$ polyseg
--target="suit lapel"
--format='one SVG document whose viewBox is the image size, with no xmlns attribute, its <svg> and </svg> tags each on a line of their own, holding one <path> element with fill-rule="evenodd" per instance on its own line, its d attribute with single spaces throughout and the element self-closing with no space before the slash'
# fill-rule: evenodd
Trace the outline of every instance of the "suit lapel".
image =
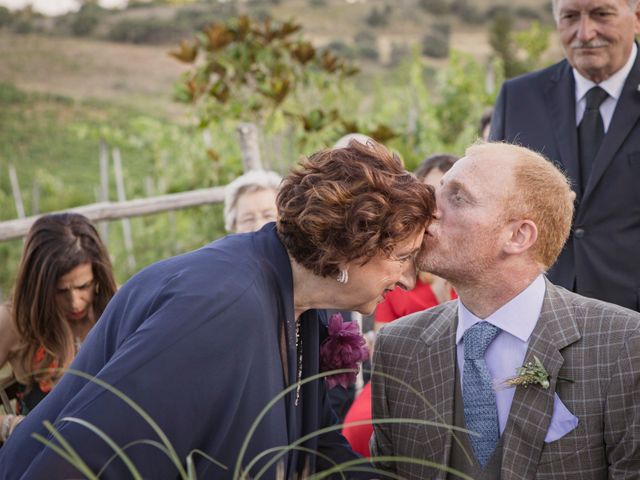
<svg viewBox="0 0 640 480">
<path fill-rule="evenodd" d="M 579 170 L 578 147 L 575 107 L 575 89 L 572 71 L 568 63 L 564 61 L 559 66 L 544 87 L 544 98 L 549 112 L 561 163 L 563 168 L 571 179 L 576 179 L 580 178 Z M 578 181 L 572 186 L 579 200 L 582 192 Z"/>
<path fill-rule="evenodd" d="M 640 51 L 637 56 L 633 67 L 626 80 L 621 94 L 619 98 L 607 133 L 604 137 L 601 147 L 594 160 L 591 174 L 583 196 L 585 200 L 592 192 L 628 135 L 640 117 L 640 93 L 638 89 L 640 85 Z"/>
<path fill-rule="evenodd" d="M 455 338 L 457 319 L 457 302 L 451 302 L 448 307 L 422 334 L 423 345 L 422 349 L 417 349 L 415 361 L 419 391 L 429 403 L 423 404 L 419 411 L 419 418 L 452 426 L 454 422 L 453 401 L 454 396 L 456 351 Z M 448 464 L 451 447 L 451 431 L 446 428 L 435 428 L 431 426 L 425 426 L 422 437 L 425 441 L 425 451 L 434 462 L 444 465 Z M 438 478 L 445 478 L 444 472 L 440 471 Z"/>
<path fill-rule="evenodd" d="M 540 359 L 549 374 L 551 384 L 547 390 L 538 385 L 517 388 L 513 399 L 507 424 L 503 433 L 503 445 L 502 478 L 534 479 L 547 430 L 549 427 L 553 410 L 554 398 L 558 373 L 565 360 L 559 351 L 579 339 L 580 335 L 574 319 L 573 308 L 562 296 L 562 291 L 547 281 L 545 297 L 539 319 L 529 341 L 529 345 L 524 362 L 534 361 L 534 355 Z"/>
</svg>

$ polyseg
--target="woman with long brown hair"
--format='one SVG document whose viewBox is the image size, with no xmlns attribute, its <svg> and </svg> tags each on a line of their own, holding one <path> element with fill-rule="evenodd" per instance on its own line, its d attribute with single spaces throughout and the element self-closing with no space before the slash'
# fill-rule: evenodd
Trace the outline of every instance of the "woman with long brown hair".
<svg viewBox="0 0 640 480">
<path fill-rule="evenodd" d="M 10 379 L 4 379 L 2 385 L 15 384 L 9 388 L 17 397 L 17 415 L 8 414 L 0 417 L 0 441 L 4 441 L 16 425 L 51 389 L 61 375 L 57 368 L 67 367 L 75 356 L 80 345 L 103 311 L 117 289 L 107 251 L 96 230 L 86 217 L 75 213 L 42 215 L 33 225 L 28 234 L 10 302 L 0 306 L 0 367 L 10 363 L 12 373 Z"/>
</svg>

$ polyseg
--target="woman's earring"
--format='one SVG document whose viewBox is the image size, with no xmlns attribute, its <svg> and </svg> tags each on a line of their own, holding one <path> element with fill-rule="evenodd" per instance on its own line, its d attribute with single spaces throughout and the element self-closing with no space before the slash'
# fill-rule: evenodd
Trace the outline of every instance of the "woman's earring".
<svg viewBox="0 0 640 480">
<path fill-rule="evenodd" d="M 348 281 L 348 273 L 347 269 L 341 269 L 339 274 L 337 278 L 337 280 L 339 283 L 346 284 Z"/>
</svg>

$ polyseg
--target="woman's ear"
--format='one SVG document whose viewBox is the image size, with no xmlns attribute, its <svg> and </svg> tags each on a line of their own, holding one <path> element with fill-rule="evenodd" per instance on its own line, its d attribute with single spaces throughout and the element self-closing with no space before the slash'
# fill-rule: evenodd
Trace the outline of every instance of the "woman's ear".
<svg viewBox="0 0 640 480">
<path fill-rule="evenodd" d="M 511 222 L 510 237 L 504 247 L 506 253 L 513 254 L 520 254 L 525 252 L 533 246 L 537 240 L 538 233 L 536 224 L 530 220 L 519 220 Z"/>
</svg>

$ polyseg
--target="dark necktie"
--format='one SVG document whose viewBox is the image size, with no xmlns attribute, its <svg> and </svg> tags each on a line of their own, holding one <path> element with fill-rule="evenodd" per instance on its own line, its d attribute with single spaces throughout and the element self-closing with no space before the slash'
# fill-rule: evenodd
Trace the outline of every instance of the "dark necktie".
<svg viewBox="0 0 640 480">
<path fill-rule="evenodd" d="M 499 429 L 496 396 L 492 384 L 492 379 L 484 358 L 485 351 L 501 330 L 497 327 L 485 321 L 482 321 L 469 328 L 463 336 L 464 357 L 463 376 L 463 399 L 466 428 L 481 435 L 469 437 L 476 457 L 480 465 L 484 468 L 497 444 L 499 436 Z"/>
<path fill-rule="evenodd" d="M 585 189 L 590 175 L 592 164 L 600 147 L 605 133 L 603 121 L 600 113 L 599 108 L 602 103 L 608 96 L 607 92 L 600 87 L 596 86 L 590 89 L 586 95 L 586 108 L 582 119 L 578 127 L 578 133 L 581 183 L 583 190 Z"/>
</svg>

